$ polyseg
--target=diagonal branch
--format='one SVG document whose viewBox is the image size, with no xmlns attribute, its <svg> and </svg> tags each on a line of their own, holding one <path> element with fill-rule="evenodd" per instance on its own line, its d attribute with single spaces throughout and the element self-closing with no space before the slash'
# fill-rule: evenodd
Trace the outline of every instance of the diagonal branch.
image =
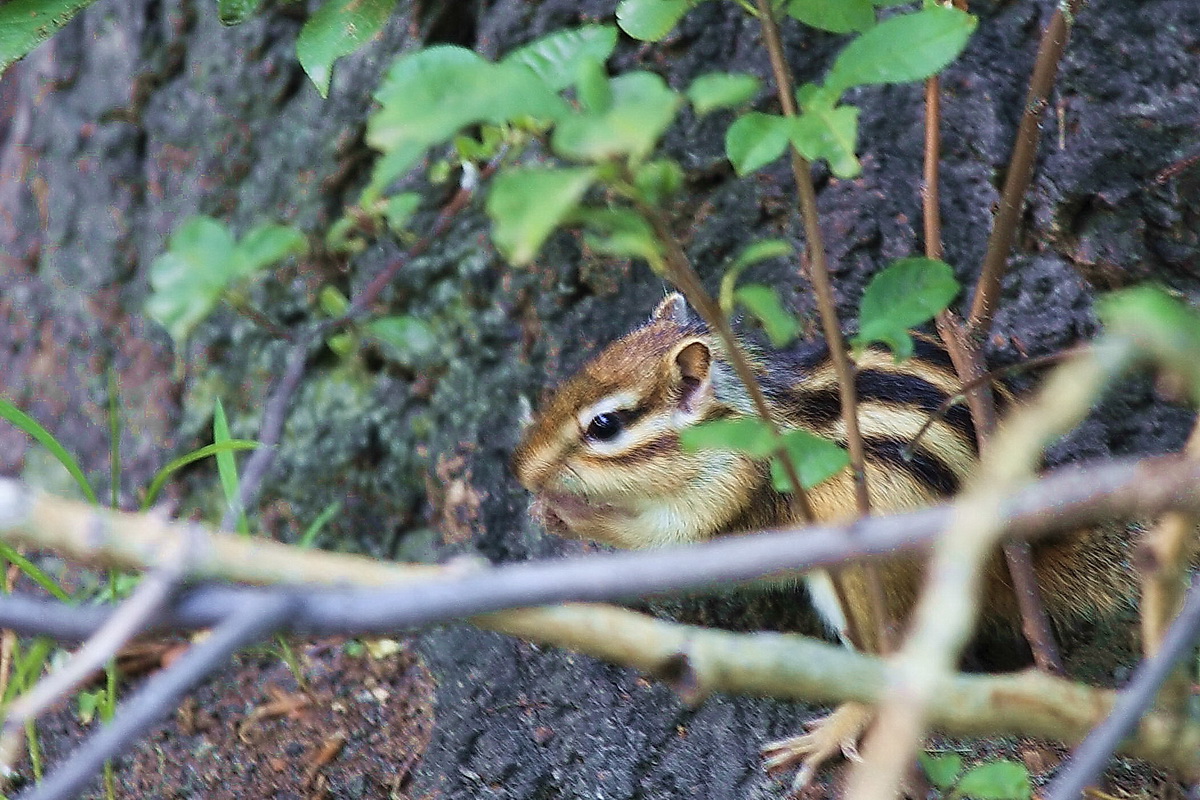
<svg viewBox="0 0 1200 800">
<path fill-rule="evenodd" d="M 778 441 L 781 435 L 778 424 L 743 347 L 738 340 L 729 322 L 717 303 L 706 290 L 679 243 L 673 235 L 663 214 L 656 208 L 638 199 L 634 201 L 639 212 L 650 224 L 658 240 L 664 249 L 664 268 L 671 283 L 678 287 L 709 328 L 717 333 L 739 378 L 747 390 L 759 416 L 769 428 L 774 439 Z M 785 457 L 781 461 L 805 519 L 812 522 L 815 518 L 810 501 L 791 460 Z"/>
<path fill-rule="evenodd" d="M 1035 403 L 1016 411 L 982 457 L 978 474 L 956 504 L 952 522 L 936 545 L 926 573 L 925 585 L 913 614 L 912 630 L 896 658 L 896 670 L 876 723 L 866 742 L 865 761 L 852 771 L 848 798 L 893 797 L 926 730 L 927 711 L 939 681 L 953 669 L 970 635 L 979 609 L 981 575 L 988 556 L 997 544 L 1004 529 L 998 517 L 1006 495 L 1034 475 L 1045 442 L 1076 424 L 1087 412 L 1097 393 L 1132 362 L 1136 348 L 1129 338 L 1115 336 L 1094 346 L 1089 357 L 1062 366 L 1050 376 Z"/>
<path fill-rule="evenodd" d="M 1156 653 L 1139 664 L 1128 684 L 1118 695 L 1107 718 L 1095 727 L 1075 752 L 1070 760 L 1043 793 L 1047 800 L 1072 800 L 1083 795 L 1084 790 L 1091 784 L 1105 767 L 1112 754 L 1137 726 L 1138 722 L 1153 703 L 1159 688 L 1168 678 L 1178 662 L 1194 648 L 1200 635 L 1200 579 L 1194 579 L 1178 616 L 1162 637 Z"/>
</svg>

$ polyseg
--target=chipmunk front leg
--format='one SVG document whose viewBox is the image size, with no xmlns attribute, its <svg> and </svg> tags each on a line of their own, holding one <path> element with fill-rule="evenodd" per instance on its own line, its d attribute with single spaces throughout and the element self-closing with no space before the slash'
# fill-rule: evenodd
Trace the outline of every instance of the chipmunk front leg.
<svg viewBox="0 0 1200 800">
<path fill-rule="evenodd" d="M 825 762 L 839 753 L 850 761 L 861 761 L 856 745 L 873 718 L 874 710 L 870 707 L 856 702 L 848 702 L 839 706 L 831 713 L 806 723 L 807 733 L 767 743 L 762 750 L 764 765 L 768 773 L 800 767 L 790 789 L 794 793 L 798 792 L 811 781 L 817 769 Z"/>
<path fill-rule="evenodd" d="M 810 782 L 819 767 L 839 754 L 851 761 L 860 761 L 857 745 L 875 715 L 873 707 L 855 702 L 847 702 L 839 706 L 831 713 L 805 723 L 806 733 L 767 743 L 761 751 L 768 774 L 799 767 L 791 788 L 792 793 L 797 793 Z M 825 570 L 805 575 L 805 583 L 814 605 L 826 623 L 847 647 L 855 648 L 848 634 L 848 625 L 830 575 Z M 865 578 L 860 567 L 843 568 L 839 578 L 848 591 L 849 607 L 844 610 L 855 618 L 857 630 L 866 634 L 865 649 L 876 653 L 881 645 L 875 639 L 866 598 Z"/>
</svg>

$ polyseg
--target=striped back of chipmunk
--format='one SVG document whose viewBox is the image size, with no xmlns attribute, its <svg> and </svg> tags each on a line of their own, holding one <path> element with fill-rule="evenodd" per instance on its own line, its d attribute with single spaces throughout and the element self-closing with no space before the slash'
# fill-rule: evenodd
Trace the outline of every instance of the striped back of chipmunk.
<svg viewBox="0 0 1200 800">
<path fill-rule="evenodd" d="M 897 364 L 886 348 L 870 348 L 857 361 L 858 420 L 864 443 L 867 479 L 873 508 L 883 512 L 913 509 L 956 493 L 977 460 L 975 430 L 967 405 L 959 402 L 942 411 L 943 403 L 960 391 L 961 383 L 946 351 L 932 340 L 917 338 L 914 357 Z M 813 343 L 774 356 L 781 360 L 763 385 L 776 408 L 784 411 L 784 425 L 804 429 L 846 446 L 846 432 L 842 417 L 837 377 L 824 343 Z M 812 499 L 820 519 L 837 519 L 854 515 L 852 476 L 846 471 L 814 489 Z M 1000 386 L 995 393 L 997 410 L 1001 417 L 1012 396 Z"/>
</svg>

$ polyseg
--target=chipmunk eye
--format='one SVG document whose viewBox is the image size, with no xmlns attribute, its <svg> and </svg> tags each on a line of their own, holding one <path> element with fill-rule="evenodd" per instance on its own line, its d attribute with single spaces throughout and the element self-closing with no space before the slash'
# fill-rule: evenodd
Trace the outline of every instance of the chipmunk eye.
<svg viewBox="0 0 1200 800">
<path fill-rule="evenodd" d="M 620 433 L 623 427 L 621 416 L 616 412 L 600 413 L 592 418 L 585 433 L 586 438 L 597 441 L 610 441 Z"/>
</svg>

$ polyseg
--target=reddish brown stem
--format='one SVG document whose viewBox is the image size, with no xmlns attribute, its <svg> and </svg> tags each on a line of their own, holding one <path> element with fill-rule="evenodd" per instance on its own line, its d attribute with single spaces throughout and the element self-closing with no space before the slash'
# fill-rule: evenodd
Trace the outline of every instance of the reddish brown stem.
<svg viewBox="0 0 1200 800">
<path fill-rule="evenodd" d="M 1021 614 L 1023 631 L 1039 668 L 1054 674 L 1062 674 L 1062 663 L 1040 592 L 1028 543 L 1009 541 L 1002 546 Z M 957 315 L 947 309 L 937 316 L 937 327 L 963 384 L 976 429 L 978 447 L 981 454 L 996 423 L 994 399 L 979 349 L 966 333 Z M 923 212 L 926 256 L 941 259 L 942 253 L 939 194 L 940 132 L 940 81 L 935 75 L 926 81 Z M 982 275 L 976 297 L 985 296 Z"/>
<path fill-rule="evenodd" d="M 718 335 L 726 349 L 730 361 L 749 394 L 757 412 L 770 429 L 776 440 L 780 439 L 781 433 L 752 367 L 728 320 L 722 312 L 718 304 L 706 290 L 682 248 L 672 233 L 664 216 L 659 210 L 639 200 L 634 200 L 638 210 L 650 224 L 664 249 L 666 274 L 670 281 L 679 288 L 707 325 Z M 780 458 L 806 522 L 815 522 L 815 515 L 809 499 L 789 458 Z"/>
<path fill-rule="evenodd" d="M 870 499 L 865 470 L 865 450 L 858 421 L 857 404 L 856 369 L 850 358 L 842 335 L 820 227 L 818 209 L 808 161 L 792 146 L 791 165 L 797 189 L 807 248 L 808 277 L 814 289 L 824 335 L 838 382 L 843 423 L 845 427 L 857 508 L 861 516 L 870 515 Z M 797 116 L 791 76 L 785 60 L 782 43 L 769 0 L 756 0 L 764 40 L 776 85 L 777 94 L 784 116 Z M 867 587 L 871 629 L 875 632 L 879 652 L 886 653 L 892 650 L 892 626 L 888 616 L 882 583 L 876 565 L 866 564 L 863 568 Z M 845 590 L 836 579 L 835 585 L 844 609 L 848 611 Z"/>
<path fill-rule="evenodd" d="M 1067 0 L 1067 14 L 1061 5 L 1056 9 L 1043 35 L 1034 67 L 1016 141 L 969 316 L 970 337 L 976 342 L 981 342 L 987 337 L 999 298 L 1002 278 L 1006 268 L 1026 192 L 1031 181 L 1040 137 L 1040 119 L 1047 103 L 1069 35 L 1070 21 L 1082 5 L 1082 0 Z"/>
</svg>

